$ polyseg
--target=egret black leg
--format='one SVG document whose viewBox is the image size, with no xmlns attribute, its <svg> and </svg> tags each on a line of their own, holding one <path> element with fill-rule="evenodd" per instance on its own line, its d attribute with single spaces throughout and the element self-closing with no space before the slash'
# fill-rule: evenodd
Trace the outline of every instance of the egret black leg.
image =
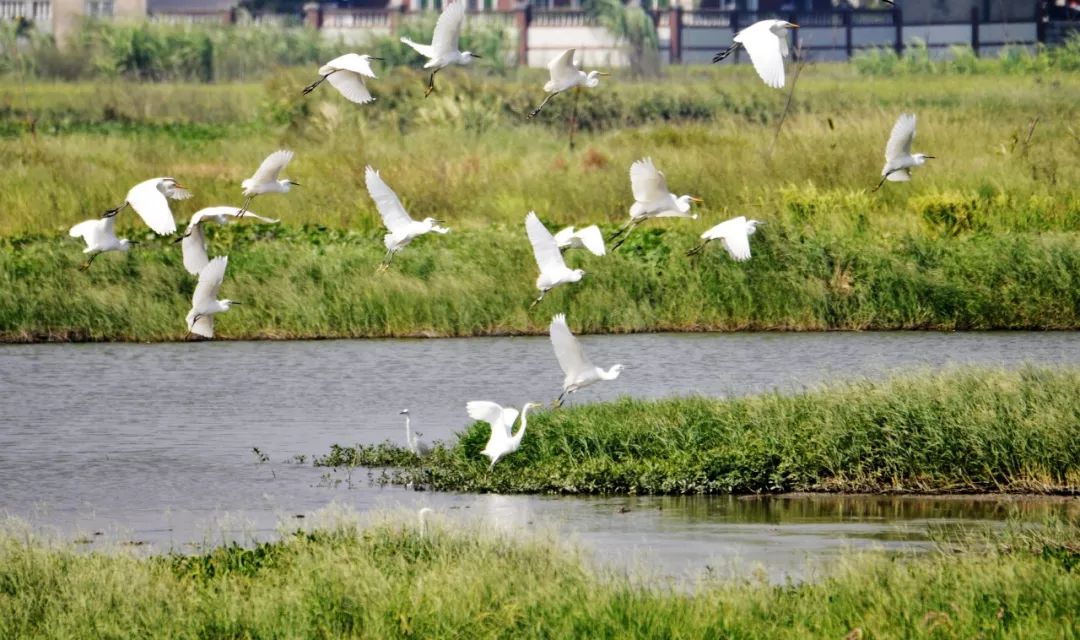
<svg viewBox="0 0 1080 640">
<path fill-rule="evenodd" d="M 538 107 L 533 110 L 528 116 L 529 119 L 533 118 L 539 114 L 540 112 L 552 98 L 559 94 L 561 92 L 554 92 L 545 97 Z"/>
<path fill-rule="evenodd" d="M 632 221 L 629 226 L 629 228 L 626 232 L 612 247 L 612 251 L 618 249 L 625 241 L 636 227 L 637 223 L 636 221 Z"/>
<path fill-rule="evenodd" d="M 877 185 L 872 191 L 872 193 L 878 191 L 882 187 L 884 183 L 892 172 L 888 172 L 883 176 Z"/>
<path fill-rule="evenodd" d="M 320 77 L 318 80 L 307 86 L 303 90 L 303 95 L 306 95 L 310 93 L 329 77 L 333 73 L 338 70 L 334 70 L 327 74 Z"/>
<path fill-rule="evenodd" d="M 739 43 L 733 43 L 729 48 L 714 55 L 712 62 L 717 63 L 725 59 L 739 47 Z"/>
<path fill-rule="evenodd" d="M 709 241 L 705 241 L 686 252 L 686 256 L 690 256 L 698 254 L 705 248 Z"/>
<path fill-rule="evenodd" d="M 80 271 L 85 271 L 89 269 L 93 261 L 101 252 L 95 253 L 91 255 L 89 259 L 82 265 L 79 268 Z"/>
<path fill-rule="evenodd" d="M 541 292 L 540 296 L 536 299 L 533 302 L 529 307 L 530 310 L 536 306 L 539 302 L 541 302 L 544 297 L 546 293 L 546 290 Z"/>
<path fill-rule="evenodd" d="M 620 236 L 628 230 L 634 222 L 631 220 L 618 230 L 607 238 L 609 242 Z"/>
<path fill-rule="evenodd" d="M 435 76 L 440 69 L 434 69 L 429 78 L 429 82 L 427 88 L 425 92 L 425 97 L 427 97 L 436 89 L 435 84 Z"/>
<path fill-rule="evenodd" d="M 250 204 L 254 196 L 250 196 L 245 199 L 243 204 L 237 214 L 237 219 L 242 218 L 247 211 Z"/>
</svg>

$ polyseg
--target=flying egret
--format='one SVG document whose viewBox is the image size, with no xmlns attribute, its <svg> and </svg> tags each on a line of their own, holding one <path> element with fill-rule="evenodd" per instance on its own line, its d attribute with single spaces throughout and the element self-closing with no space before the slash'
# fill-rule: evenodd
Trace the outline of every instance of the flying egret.
<svg viewBox="0 0 1080 640">
<path fill-rule="evenodd" d="M 182 242 L 182 260 L 185 268 L 191 275 L 199 275 L 202 270 L 209 262 L 206 239 L 202 224 L 209 221 L 223 225 L 228 223 L 229 218 L 239 218 L 246 213 L 245 217 L 254 218 L 263 222 L 273 224 L 280 221 L 260 216 L 251 212 L 228 206 L 215 206 L 201 209 L 193 215 L 184 234 L 174 242 Z"/>
<path fill-rule="evenodd" d="M 580 64 L 574 62 L 575 49 L 571 48 L 565 51 L 549 62 L 548 67 L 550 74 L 550 80 L 544 84 L 544 90 L 548 94 L 538 107 L 531 112 L 528 117 L 532 118 L 539 114 L 549 101 L 557 95 L 568 90 L 582 87 L 595 88 L 600 84 L 599 76 L 608 76 L 608 73 L 593 70 L 587 74 L 580 69 Z"/>
<path fill-rule="evenodd" d="M 732 259 L 739 262 L 749 260 L 751 255 L 749 236 L 755 234 L 757 226 L 765 223 L 757 220 L 748 219 L 744 216 L 739 216 L 723 222 L 707 230 L 701 236 L 703 242 L 687 252 L 688 256 L 700 253 L 710 241 L 719 240 Z"/>
<path fill-rule="evenodd" d="M 485 447 L 481 453 L 490 458 L 491 462 L 489 468 L 489 472 L 499 459 L 519 449 L 527 427 L 527 413 L 529 409 L 542 405 L 531 402 L 525 404 L 520 412 L 521 423 L 517 433 L 512 433 L 512 427 L 519 414 L 517 410 L 512 408 L 504 408 L 496 403 L 488 401 L 469 401 L 466 407 L 469 416 L 475 420 L 489 423 L 491 430 L 491 434 Z"/>
<path fill-rule="evenodd" d="M 102 217 L 111 217 L 116 215 L 126 207 L 131 206 L 145 223 L 157 234 L 166 235 L 176 232 L 176 225 L 167 199 L 183 200 L 191 197 L 191 193 L 171 177 L 159 177 L 141 182 L 130 189 L 123 204 L 106 211 Z"/>
<path fill-rule="evenodd" d="M 410 413 L 407 407 L 398 413 L 405 416 L 405 427 L 407 448 L 414 454 L 418 456 L 427 456 L 431 451 L 431 447 L 427 442 L 420 440 L 419 436 L 423 434 L 416 433 L 414 436 L 411 430 Z"/>
<path fill-rule="evenodd" d="M 384 242 L 387 252 L 378 271 L 383 271 L 389 268 L 395 253 L 409 244 L 413 239 L 430 232 L 445 234 L 451 230 L 437 225 L 443 221 L 430 217 L 418 222 L 409 216 L 396 194 L 382 179 L 374 168 L 367 166 L 365 172 L 366 186 L 389 233 L 384 235 Z"/>
<path fill-rule="evenodd" d="M 318 72 L 321 77 L 303 89 L 303 95 L 309 94 L 324 81 L 329 80 L 330 84 L 346 99 L 357 104 L 371 103 L 374 99 L 364 82 L 364 77 L 377 78 L 371 67 L 371 61 L 383 59 L 365 54 L 348 53 L 332 60 L 320 67 Z"/>
<path fill-rule="evenodd" d="M 612 249 L 618 248 L 637 225 L 650 218 L 663 217 L 682 217 L 697 219 L 697 214 L 690 214 L 691 202 L 703 202 L 700 198 L 689 195 L 676 196 L 668 190 L 664 174 L 657 169 L 650 158 L 644 158 L 633 163 L 630 169 L 630 181 L 635 202 L 629 210 L 630 221 L 608 238 L 609 241 L 626 234 Z"/>
<path fill-rule="evenodd" d="M 565 375 L 562 391 L 556 401 L 556 406 L 560 406 L 566 396 L 594 383 L 603 380 L 615 380 L 624 368 L 622 364 L 616 364 L 607 370 L 595 366 L 585 355 L 579 342 L 569 329 L 564 314 L 558 314 L 553 317 L 550 327 L 550 339 L 560 366 Z"/>
<path fill-rule="evenodd" d="M 566 250 L 572 248 L 585 248 L 598 257 L 606 254 L 603 236 L 599 228 L 595 224 L 577 231 L 573 226 L 565 228 L 554 234 L 554 238 L 561 250 Z"/>
<path fill-rule="evenodd" d="M 539 297 L 530 305 L 530 309 L 541 301 L 549 290 L 561 284 L 577 282 L 586 274 L 582 269 L 569 269 L 566 265 L 556 240 L 539 219 L 535 212 L 530 212 L 525 218 L 525 226 L 540 272 L 535 285 L 541 292 Z"/>
<path fill-rule="evenodd" d="M 228 262 L 228 256 L 219 256 L 211 260 L 199 273 L 199 279 L 192 298 L 192 307 L 185 318 L 189 332 L 207 338 L 214 338 L 214 315 L 227 311 L 233 306 L 241 303 L 226 299 L 217 301 L 217 296 L 224 277 L 225 270 Z"/>
<path fill-rule="evenodd" d="M 787 30 L 800 27 L 799 25 L 781 20 L 764 20 L 755 23 L 739 32 L 733 39 L 734 44 L 727 49 L 716 54 L 713 58 L 714 63 L 720 62 L 737 49 L 740 45 L 745 47 L 758 74 L 767 86 L 778 89 L 784 87 L 785 77 L 783 58 L 788 55 Z"/>
<path fill-rule="evenodd" d="M 885 164 L 882 170 L 882 178 L 873 191 L 879 190 L 886 180 L 899 182 L 911 180 L 909 169 L 925 164 L 926 159 L 932 159 L 936 157 L 920 153 L 912 154 L 911 147 L 916 129 L 916 116 L 912 114 L 901 114 L 895 124 L 892 130 L 886 146 L 885 155 Z"/>
<path fill-rule="evenodd" d="M 88 259 L 78 270 L 88 270 L 95 258 L 102 253 L 112 251 L 128 251 L 131 245 L 138 243 L 125 239 L 118 239 L 114 232 L 115 217 L 109 217 L 87 220 L 74 225 L 69 231 L 69 235 L 74 238 L 82 238 L 88 246 L 83 250 L 83 254 L 91 254 Z"/>
<path fill-rule="evenodd" d="M 435 89 L 434 79 L 437 72 L 453 64 L 465 66 L 471 64 L 474 58 L 483 57 L 469 51 L 459 51 L 459 40 L 465 17 L 465 0 L 455 0 L 444 8 L 435 26 L 431 45 L 420 44 L 406 37 L 401 37 L 400 41 L 411 47 L 420 54 L 429 59 L 423 68 L 432 70 L 425 94 L 425 98 Z"/>
<path fill-rule="evenodd" d="M 301 186 L 297 183 L 288 179 L 279 179 L 278 177 L 295 155 L 292 151 L 280 150 L 270 154 L 263 161 L 252 177 L 241 181 L 242 195 L 246 198 L 240 210 L 239 216 L 242 217 L 255 196 L 266 193 L 288 193 L 292 186 Z"/>
</svg>

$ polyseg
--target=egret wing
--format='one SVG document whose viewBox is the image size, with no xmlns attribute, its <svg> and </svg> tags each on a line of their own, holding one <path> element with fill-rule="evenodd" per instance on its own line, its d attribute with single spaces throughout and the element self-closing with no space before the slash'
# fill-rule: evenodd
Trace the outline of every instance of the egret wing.
<svg viewBox="0 0 1080 640">
<path fill-rule="evenodd" d="M 603 235 L 599 228 L 595 224 L 578 231 L 575 235 L 579 238 L 587 250 L 597 256 L 602 256 L 606 254 Z"/>
<path fill-rule="evenodd" d="M 351 102 L 359 104 L 371 103 L 375 99 L 371 94 L 360 75 L 351 71 L 339 71 L 328 76 L 327 79 L 334 88 L 345 98 Z"/>
<path fill-rule="evenodd" d="M 758 74 L 768 87 L 781 88 L 785 85 L 785 78 L 783 60 L 783 52 L 786 48 L 786 43 L 781 43 L 781 39 L 768 28 L 759 29 L 749 28 L 734 39 L 745 47 Z"/>
<path fill-rule="evenodd" d="M 492 427 L 493 433 L 509 436 L 512 425 L 517 416 L 517 410 L 510 408 L 504 409 L 501 405 L 488 401 L 471 401 L 466 404 L 467 414 L 474 420 L 486 422 Z M 512 414 L 511 420 L 506 419 Z"/>
<path fill-rule="evenodd" d="M 417 43 L 406 37 L 401 37 L 400 41 L 413 48 L 416 52 L 425 57 L 431 59 L 435 58 L 436 54 L 433 47 L 429 45 Z"/>
<path fill-rule="evenodd" d="M 372 68 L 370 58 L 354 53 L 349 53 L 336 58 L 325 65 L 324 68 L 343 70 L 371 78 L 377 78 Z"/>
<path fill-rule="evenodd" d="M 234 206 L 215 206 L 204 208 L 198 211 L 193 215 L 189 224 L 189 229 L 204 222 L 208 219 L 220 217 L 235 217 L 239 215 L 241 209 Z M 273 219 L 261 216 L 249 211 L 245 211 L 243 218 L 253 218 L 266 223 L 274 224 L 281 221 L 277 219 Z"/>
<path fill-rule="evenodd" d="M 189 227 L 186 236 L 181 240 L 182 259 L 185 268 L 191 275 L 199 275 L 209 262 L 205 235 L 200 224 L 192 223 Z"/>
<path fill-rule="evenodd" d="M 73 226 L 69 231 L 70 237 L 77 238 L 81 237 L 87 240 L 89 240 L 94 233 L 96 233 L 101 221 L 97 219 L 91 219 L 79 223 Z"/>
<path fill-rule="evenodd" d="M 557 244 L 560 248 L 570 246 L 572 246 L 572 242 L 575 235 L 574 227 L 567 227 L 555 233 L 553 237 Z"/>
<path fill-rule="evenodd" d="M 369 166 L 365 169 L 365 178 L 368 191 L 374 201 L 386 228 L 392 233 L 414 222 L 408 214 L 396 194 L 382 179 L 378 171 Z"/>
<path fill-rule="evenodd" d="M 449 54 L 458 49 L 459 39 L 465 17 L 465 3 L 461 0 L 456 0 L 446 6 L 436 23 L 431 46 L 436 57 L 441 57 Z"/>
<path fill-rule="evenodd" d="M 541 272 L 543 273 L 562 268 L 566 268 L 562 255 L 554 238 L 537 216 L 535 212 L 530 212 L 526 218 L 525 224 L 528 237 L 533 248 L 534 255 Z"/>
<path fill-rule="evenodd" d="M 909 172 L 905 169 L 901 169 L 889 173 L 886 178 L 888 181 L 899 182 L 906 182 L 911 180 Z"/>
<path fill-rule="evenodd" d="M 704 232 L 701 237 L 708 240 L 721 240 L 729 255 L 736 261 L 744 261 L 751 258 L 747 228 L 747 224 L 745 216 L 739 216 L 721 223 Z"/>
<path fill-rule="evenodd" d="M 268 155 L 263 161 L 250 180 L 257 184 L 263 184 L 276 181 L 280 173 L 289 163 L 295 154 L 291 151 L 287 150 L 279 150 Z"/>
<path fill-rule="evenodd" d="M 550 73 L 550 77 L 553 84 L 559 84 L 563 82 L 577 77 L 578 70 L 574 63 L 574 57 L 576 50 L 572 48 L 566 50 L 557 57 L 550 61 L 547 65 Z"/>
<path fill-rule="evenodd" d="M 664 174 L 657 169 L 650 158 L 644 158 L 633 163 L 630 169 L 630 178 L 633 195 L 636 201 L 644 203 L 651 203 L 665 197 L 670 193 L 666 184 Z"/>
<path fill-rule="evenodd" d="M 195 311 L 190 311 L 186 319 L 189 331 L 193 334 L 208 338 L 214 338 L 214 316 L 204 314 L 195 319 Z"/>
<path fill-rule="evenodd" d="M 192 298 L 192 305 L 194 309 L 199 309 L 217 300 L 218 292 L 222 283 L 228 260 L 228 256 L 218 256 L 209 261 L 207 265 L 199 272 L 199 279 Z"/>
<path fill-rule="evenodd" d="M 595 368 L 585 355 L 578 340 L 571 332 L 566 322 L 564 314 L 558 314 L 553 318 L 550 328 L 550 338 L 558 361 L 564 373 L 568 376 L 576 377 L 585 371 Z"/>
<path fill-rule="evenodd" d="M 886 161 L 891 161 L 901 157 L 910 155 L 912 142 L 915 134 L 916 122 L 916 116 L 913 114 L 901 114 L 894 125 L 887 143 L 885 154 Z"/>
<path fill-rule="evenodd" d="M 128 193 L 126 200 L 146 224 L 155 232 L 160 235 L 170 234 L 176 232 L 176 224 L 166 198 L 161 188 L 163 178 L 156 178 L 136 184 Z M 188 193 L 183 189 L 176 190 Z"/>
</svg>

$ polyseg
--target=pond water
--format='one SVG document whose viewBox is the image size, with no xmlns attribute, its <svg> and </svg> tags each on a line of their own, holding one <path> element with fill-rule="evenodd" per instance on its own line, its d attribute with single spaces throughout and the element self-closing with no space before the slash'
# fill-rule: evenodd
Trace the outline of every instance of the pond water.
<svg viewBox="0 0 1080 640">
<path fill-rule="evenodd" d="M 427 439 L 447 439 L 469 423 L 463 405 L 473 398 L 519 405 L 529 400 L 548 402 L 558 395 L 562 377 L 546 337 L 156 344 L 0 345 L 0 510 L 72 539 L 86 537 L 98 545 L 137 540 L 156 550 L 187 549 L 192 542 L 270 539 L 279 525 L 332 504 L 358 511 L 431 508 L 447 517 L 476 519 L 491 526 L 552 529 L 595 551 L 599 558 L 679 577 L 708 570 L 761 571 L 772 579 L 804 576 L 810 565 L 850 547 L 872 547 L 895 551 L 929 549 L 932 526 L 963 524 L 997 526 L 1010 512 L 1040 518 L 1051 510 L 1077 510 L 1077 500 L 998 500 L 859 497 L 689 498 L 602 497 L 596 498 L 443 494 L 373 486 L 363 470 L 346 476 L 292 461 L 295 455 L 324 455 L 331 445 L 404 440 L 400 409 L 410 408 L 414 426 Z M 852 379 L 969 364 L 1000 366 L 1080 364 L 1080 333 L 889 333 L 654 334 L 583 337 L 587 352 L 601 367 L 620 362 L 628 366 L 619 379 L 578 393 L 573 402 L 686 394 L 733 396 L 770 390 L 795 391 Z"/>
</svg>

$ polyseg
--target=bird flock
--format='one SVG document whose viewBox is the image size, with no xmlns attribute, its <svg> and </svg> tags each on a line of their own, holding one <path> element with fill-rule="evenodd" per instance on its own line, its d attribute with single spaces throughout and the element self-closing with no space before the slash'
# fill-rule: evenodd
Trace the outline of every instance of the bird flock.
<svg viewBox="0 0 1080 640">
<path fill-rule="evenodd" d="M 210 258 L 203 225 L 209 222 L 223 224 L 246 218 L 270 225 L 280 222 L 248 211 L 253 200 L 260 195 L 289 193 L 299 183 L 280 177 L 294 157 L 293 151 L 281 150 L 271 153 L 241 186 L 242 206 L 211 206 L 195 211 L 179 238 L 184 269 L 198 279 L 185 320 L 189 335 L 214 338 L 214 317 L 241 302 L 218 298 L 228 264 L 228 256 Z M 127 252 L 136 242 L 115 236 L 115 216 L 130 207 L 152 231 L 159 235 L 176 234 L 177 227 L 169 202 L 190 199 L 193 194 L 173 177 L 157 177 L 138 183 L 128 191 L 123 203 L 104 212 L 100 218 L 83 221 L 70 228 L 70 236 L 84 240 L 88 257 L 79 270 L 89 269 L 95 258 L 105 252 Z M 596 224 L 579 229 L 570 226 L 552 234 L 533 210 L 524 219 L 525 230 L 539 270 L 536 285 L 539 294 L 529 308 L 537 306 L 554 287 L 581 282 L 587 272 L 567 265 L 563 252 L 581 248 L 597 256 L 606 256 L 605 239 Z M 698 218 L 691 208 L 701 198 L 671 193 L 665 176 L 647 156 L 631 164 L 629 175 L 633 200 L 626 223 L 606 239 L 617 250 L 637 226 L 655 217 Z M 365 167 L 365 184 L 386 229 L 384 258 L 377 270 L 388 270 L 396 253 L 427 233 L 447 234 L 449 230 L 436 218 L 412 219 L 397 195 L 373 166 Z M 799 25 L 780 20 L 762 20 L 735 34 L 732 45 L 714 56 L 713 62 L 721 61 L 740 47 L 745 48 L 758 75 L 767 86 L 778 89 L 785 85 L 784 58 L 788 56 L 787 33 Z M 625 366 L 617 363 L 606 370 L 590 362 L 562 312 L 553 316 L 549 329 L 550 339 L 565 380 L 554 406 L 560 406 L 567 396 L 600 381 L 616 380 Z M 428 59 L 423 68 L 430 70 L 424 97 L 435 91 L 435 75 L 451 65 L 467 66 L 482 56 L 458 48 L 465 17 L 465 3 L 457 0 L 446 5 L 435 26 L 431 44 L 422 44 L 403 37 L 400 41 Z M 490 465 L 519 448 L 526 430 L 528 411 L 541 405 L 529 401 L 520 411 L 488 401 L 467 402 L 467 415 L 490 426 L 491 435 L 482 453 L 490 459 Z M 375 100 L 364 79 L 376 79 L 371 63 L 381 58 L 349 52 L 319 67 L 319 78 L 302 90 L 306 96 L 326 81 L 347 100 L 361 105 Z M 935 157 L 910 151 L 917 121 L 913 114 L 901 114 L 885 145 L 885 162 L 876 191 L 887 181 L 902 182 L 911 180 L 910 170 Z M 575 57 L 576 49 L 566 49 L 549 63 L 550 80 L 543 86 L 546 96 L 528 116 L 534 119 L 555 96 L 568 91 L 599 87 L 602 71 L 584 72 Z M 750 238 L 764 222 L 740 216 L 722 222 L 701 233 L 701 242 L 686 253 L 689 257 L 701 253 L 711 241 L 719 241 L 731 259 L 742 262 L 751 259 Z M 418 456 L 428 454 L 432 447 L 412 431 L 409 410 L 404 409 L 407 448 Z"/>
</svg>

